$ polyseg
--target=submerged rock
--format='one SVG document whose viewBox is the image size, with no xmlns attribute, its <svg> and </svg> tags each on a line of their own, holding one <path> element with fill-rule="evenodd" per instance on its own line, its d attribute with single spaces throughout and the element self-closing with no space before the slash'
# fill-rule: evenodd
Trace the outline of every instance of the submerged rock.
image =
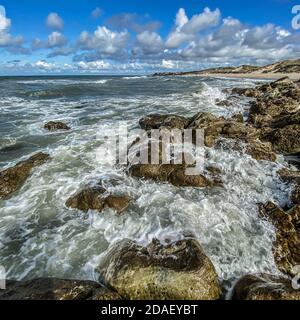
<svg viewBox="0 0 300 320">
<path fill-rule="evenodd" d="M 111 208 L 115 210 L 119 214 L 126 210 L 132 200 L 133 199 L 125 195 L 119 196 L 112 195 L 106 194 L 107 190 L 99 186 L 94 187 L 89 187 L 79 192 L 67 200 L 66 205 L 67 207 L 80 210 L 84 212 L 88 212 L 89 210 L 93 210 L 101 212 L 106 208 Z"/>
<path fill-rule="evenodd" d="M 108 289 L 99 283 L 90 281 L 66 280 L 51 278 L 40 278 L 34 280 L 18 282 L 16 281 L 7 281 L 5 290 L 0 290 L 0 300 L 121 300 L 120 296 L 114 291 Z"/>
<path fill-rule="evenodd" d="M 275 261 L 279 270 L 289 275 L 294 276 L 294 267 L 300 264 L 300 205 L 297 205 L 290 210 L 286 212 L 272 202 L 267 202 L 269 203 L 259 205 L 260 215 L 268 220 L 273 224 L 276 229 L 276 240 L 273 245 L 273 252 Z"/>
<path fill-rule="evenodd" d="M 63 122 L 57 121 L 49 121 L 51 122 L 47 122 L 44 126 L 44 128 L 50 131 L 65 130 L 69 130 L 71 129 L 68 125 Z"/>
<path fill-rule="evenodd" d="M 124 240 L 117 243 L 110 248 L 107 254 L 102 260 L 98 270 L 101 277 L 125 299 L 135 300 L 139 299 L 144 300 L 212 300 L 219 299 L 221 292 L 218 282 L 218 278 L 214 266 L 205 254 L 197 241 L 193 239 L 186 239 L 166 245 L 162 245 L 158 240 L 153 240 L 153 242 L 146 247 L 142 247 L 135 242 L 130 240 Z"/>
<path fill-rule="evenodd" d="M 293 289 L 292 284 L 290 279 L 264 274 L 258 275 L 248 275 L 244 277 L 238 281 L 234 288 L 233 297 L 234 300 L 300 300 L 300 291 Z"/>
<path fill-rule="evenodd" d="M 39 166 L 46 162 L 51 157 L 47 154 L 41 152 L 32 156 L 28 159 L 20 162 L 13 167 L 7 169 L 0 172 L 0 199 L 9 197 L 13 193 L 22 187 L 34 167 Z"/>
</svg>

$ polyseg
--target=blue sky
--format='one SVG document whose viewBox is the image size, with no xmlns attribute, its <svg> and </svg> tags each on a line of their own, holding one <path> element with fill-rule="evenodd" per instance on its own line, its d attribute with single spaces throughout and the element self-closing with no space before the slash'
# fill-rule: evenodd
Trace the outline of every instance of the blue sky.
<svg viewBox="0 0 300 320">
<path fill-rule="evenodd" d="M 24 1 L 10 0 L 0 0 L 0 74 L 72 73 L 146 73 L 161 70 L 188 70 L 220 65 L 247 63 L 263 64 L 280 59 L 297 58 L 300 52 L 300 31 L 292 29 L 291 22 L 294 16 L 291 11 L 294 5 L 300 4 L 300 0 L 265 0 L 255 1 L 245 0 L 241 1 L 227 0 L 171 0 L 112 0 L 108 1 L 84 0 L 71 1 L 67 0 L 28 0 Z"/>
</svg>

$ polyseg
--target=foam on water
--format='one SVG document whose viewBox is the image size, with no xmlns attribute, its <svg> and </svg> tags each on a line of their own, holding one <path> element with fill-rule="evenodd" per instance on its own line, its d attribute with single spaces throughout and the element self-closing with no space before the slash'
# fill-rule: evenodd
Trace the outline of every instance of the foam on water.
<svg viewBox="0 0 300 320">
<path fill-rule="evenodd" d="M 77 101 L 63 99 L 49 100 L 16 100 L 9 106 L 5 103 L 0 104 L 4 116 L 19 124 L 3 135 L 3 139 L 27 139 L 38 142 L 38 150 L 49 152 L 52 158 L 48 163 L 34 170 L 32 175 L 21 189 L 6 201 L 0 201 L 0 261 L 6 268 L 9 278 L 20 279 L 47 276 L 96 280 L 95 268 L 110 244 L 120 239 L 129 237 L 145 245 L 155 237 L 163 241 L 167 238 L 172 240 L 180 238 L 186 231 L 195 235 L 214 264 L 221 280 L 230 282 L 247 273 L 263 272 L 278 273 L 272 254 L 272 243 L 275 234 L 272 226 L 258 217 L 257 203 L 271 200 L 285 206 L 290 192 L 279 180 L 275 173 L 283 163 L 281 158 L 277 163 L 259 162 L 244 154 L 224 149 L 207 149 L 209 165 L 216 165 L 221 168 L 224 187 L 210 189 L 178 188 L 168 184 L 134 179 L 126 175 L 121 167 L 117 167 L 108 162 L 99 163 L 96 152 L 99 144 L 96 138 L 98 132 L 117 127 L 119 120 L 127 120 L 132 128 L 137 127 L 138 119 L 149 113 L 175 113 L 187 116 L 200 111 L 208 111 L 228 117 L 228 108 L 216 106 L 215 100 L 227 98 L 221 90 L 229 84 L 220 80 L 210 83 L 197 82 L 186 79 L 186 90 L 178 90 L 183 83 L 180 78 L 178 88 L 154 96 L 149 93 L 124 96 L 114 94 L 109 98 L 84 97 Z M 110 208 L 101 214 L 93 212 L 86 214 L 66 208 L 65 203 L 69 197 L 87 184 L 100 181 L 109 191 L 127 193 L 135 200 L 123 216 L 118 216 Z M 71 123 L 72 131 L 63 133 L 48 133 L 43 130 L 42 124 L 49 119 L 59 119 Z M 8 166 L 20 161 L 19 157 L 7 163 L 4 159 L 3 165 Z M 151 79 L 147 79 L 148 86 L 152 86 Z M 243 111 L 244 105 L 235 106 Z"/>
</svg>

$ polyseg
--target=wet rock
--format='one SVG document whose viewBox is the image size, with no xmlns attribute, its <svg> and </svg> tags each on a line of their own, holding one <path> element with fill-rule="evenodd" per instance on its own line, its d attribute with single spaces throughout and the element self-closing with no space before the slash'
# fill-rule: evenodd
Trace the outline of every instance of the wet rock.
<svg viewBox="0 0 300 320">
<path fill-rule="evenodd" d="M 50 131 L 66 130 L 70 130 L 71 129 L 68 125 L 63 122 L 57 121 L 49 121 L 51 122 L 47 122 L 44 126 L 44 128 Z"/>
<path fill-rule="evenodd" d="M 213 175 L 216 176 L 220 175 L 222 173 L 221 169 L 215 166 L 209 166 L 205 168 L 207 169 L 206 170 Z"/>
<path fill-rule="evenodd" d="M 259 136 L 260 132 L 256 129 L 250 126 L 245 125 L 242 123 L 228 121 L 230 122 L 226 122 L 222 129 L 221 134 L 224 137 L 234 139 L 234 138 L 245 139 L 256 138 Z"/>
<path fill-rule="evenodd" d="M 283 127 L 295 124 L 300 124 L 300 113 L 299 111 L 297 112 L 286 115 L 273 118 L 269 125 L 272 128 L 283 128 Z"/>
<path fill-rule="evenodd" d="M 300 291 L 293 289 L 291 280 L 285 278 L 264 274 L 260 274 L 258 275 L 248 275 L 244 277 L 238 281 L 234 288 L 233 295 L 233 300 L 300 300 Z"/>
<path fill-rule="evenodd" d="M 200 112 L 196 114 L 191 118 L 187 127 L 190 129 L 202 129 L 208 127 L 212 125 L 219 126 L 223 126 L 224 122 L 225 122 L 225 118 L 221 117 L 220 118 L 216 116 L 211 113 L 205 112 Z"/>
<path fill-rule="evenodd" d="M 204 145 L 211 148 L 215 143 L 219 136 L 227 138 L 234 138 L 245 139 L 256 138 L 260 135 L 260 131 L 253 127 L 243 124 L 243 115 L 238 115 L 233 119 L 226 119 L 223 117 L 219 117 L 207 112 L 199 112 L 188 120 L 185 118 L 180 117 L 178 120 L 175 116 L 157 115 L 152 115 L 140 120 L 140 126 L 146 130 L 168 128 L 189 129 L 193 130 L 202 129 L 204 132 Z M 193 133 L 193 140 L 197 136 Z"/>
<path fill-rule="evenodd" d="M 130 240 L 124 240 L 113 245 L 109 250 L 107 254 L 102 260 L 98 270 L 101 277 L 125 299 L 136 300 L 136 299 L 147 300 L 214 300 L 220 298 L 220 288 L 218 282 L 218 278 L 214 266 L 205 254 L 197 241 L 193 239 L 186 239 L 166 245 L 161 244 L 158 240 L 153 240 L 153 242 L 146 247 L 142 247 L 135 242 Z"/>
<path fill-rule="evenodd" d="M 296 113 L 299 109 L 300 91 L 298 86 L 288 78 L 284 78 L 274 82 L 253 89 L 255 90 L 257 99 L 253 102 L 249 112 L 249 122 L 258 127 L 270 126 L 271 125 L 275 127 L 277 126 L 282 127 L 285 121 L 288 124 L 298 123 L 298 120 L 289 114 Z"/>
<path fill-rule="evenodd" d="M 204 129 L 204 140 L 205 146 L 209 147 L 213 147 L 215 145 L 217 138 L 222 137 L 232 139 L 253 139 L 259 137 L 260 131 L 255 128 L 251 126 L 245 125 L 242 120 L 242 115 L 234 119 L 226 119 L 222 117 L 219 118 L 210 113 L 205 113 L 201 112 L 196 115 L 192 118 L 188 127 L 190 129 Z"/>
<path fill-rule="evenodd" d="M 293 191 L 291 197 L 291 201 L 295 204 L 296 204 L 300 205 L 300 185 L 297 185 Z"/>
<path fill-rule="evenodd" d="M 293 189 L 291 197 L 291 201 L 295 204 L 300 204 L 300 171 L 293 171 L 285 168 L 278 171 L 278 174 L 283 181 L 287 183 L 289 183 L 293 185 Z"/>
<path fill-rule="evenodd" d="M 233 150 L 239 152 L 242 156 L 242 154 L 246 154 L 250 155 L 254 159 L 259 161 L 261 160 L 274 162 L 277 158 L 276 154 L 273 152 L 271 143 L 262 142 L 257 139 L 247 139 L 243 140 L 237 139 L 219 139 L 215 146 L 217 148 L 229 152 Z"/>
<path fill-rule="evenodd" d="M 294 276 L 294 267 L 300 264 L 300 207 L 298 204 L 290 210 L 286 212 L 272 202 L 267 202 L 269 203 L 259 205 L 260 216 L 267 219 L 273 224 L 276 229 L 276 240 L 273 245 L 273 252 L 275 261 L 279 270 L 288 275 Z"/>
<path fill-rule="evenodd" d="M 51 157 L 47 154 L 41 152 L 32 156 L 28 159 L 24 161 L 19 162 L 18 164 L 13 167 L 7 169 L 0 172 L 0 199 L 4 199 L 8 197 L 17 190 L 22 187 L 22 186 L 30 175 L 31 171 L 34 167 L 39 166 L 46 162 Z"/>
<path fill-rule="evenodd" d="M 192 175 L 188 175 L 186 172 L 187 167 L 183 165 L 169 164 L 163 164 L 159 165 L 153 164 L 137 164 L 130 167 L 129 170 L 130 175 L 138 178 L 151 179 L 158 181 L 167 182 L 179 187 L 207 187 L 220 186 L 220 181 L 212 180 L 205 176 L 201 174 Z"/>
<path fill-rule="evenodd" d="M 232 103 L 228 100 L 217 100 L 216 103 L 217 106 L 221 106 L 228 107 L 232 105 Z"/>
<path fill-rule="evenodd" d="M 285 168 L 282 169 L 277 172 L 277 173 L 284 182 L 286 182 L 298 184 L 300 185 L 300 171 L 296 171 Z"/>
<path fill-rule="evenodd" d="M 233 115 L 231 119 L 233 121 L 241 123 L 244 123 L 244 118 L 242 113 L 238 113 L 238 114 Z"/>
<path fill-rule="evenodd" d="M 232 90 L 232 94 L 237 95 L 242 95 L 246 97 L 253 98 L 257 96 L 258 94 L 258 92 L 254 89 L 256 88 L 233 88 Z"/>
<path fill-rule="evenodd" d="M 140 127 L 144 130 L 158 129 L 162 128 L 175 129 L 184 129 L 188 123 L 188 119 L 184 117 L 179 116 L 175 115 L 169 115 L 154 114 L 146 116 L 139 121 Z"/>
<path fill-rule="evenodd" d="M 115 292 L 98 283 L 90 281 L 66 280 L 51 278 L 41 278 L 23 282 L 7 281 L 6 290 L 0 290 L 0 300 L 121 300 L 120 296 Z"/>
<path fill-rule="evenodd" d="M 291 154 L 300 152 L 300 125 L 291 125 L 283 128 L 273 130 L 266 133 L 262 136 L 262 140 L 268 141 L 272 143 L 274 151 L 278 153 L 285 154 Z"/>
<path fill-rule="evenodd" d="M 126 210 L 132 200 L 131 198 L 125 195 L 120 196 L 107 194 L 107 190 L 99 186 L 89 187 L 79 192 L 67 200 L 66 205 L 67 207 L 80 210 L 84 212 L 88 212 L 89 210 L 93 210 L 101 212 L 106 208 L 111 208 L 115 210 L 119 215 Z"/>
<path fill-rule="evenodd" d="M 272 148 L 272 144 L 267 142 L 262 142 L 259 140 L 251 140 L 246 143 L 246 153 L 250 155 L 255 159 L 258 160 L 262 160 L 274 162 L 276 161 L 277 157 Z"/>
</svg>

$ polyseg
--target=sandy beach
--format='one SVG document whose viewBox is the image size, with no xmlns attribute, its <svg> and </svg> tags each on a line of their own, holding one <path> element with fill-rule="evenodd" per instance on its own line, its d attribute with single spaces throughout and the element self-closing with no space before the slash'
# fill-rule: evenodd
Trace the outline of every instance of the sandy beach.
<svg viewBox="0 0 300 320">
<path fill-rule="evenodd" d="M 211 73 L 201 74 L 201 76 L 205 76 L 217 78 L 221 77 L 228 78 L 249 79 L 256 79 L 277 80 L 279 79 L 287 76 L 292 80 L 296 81 L 300 79 L 300 74 L 298 73 L 262 73 L 257 73 Z"/>
</svg>

